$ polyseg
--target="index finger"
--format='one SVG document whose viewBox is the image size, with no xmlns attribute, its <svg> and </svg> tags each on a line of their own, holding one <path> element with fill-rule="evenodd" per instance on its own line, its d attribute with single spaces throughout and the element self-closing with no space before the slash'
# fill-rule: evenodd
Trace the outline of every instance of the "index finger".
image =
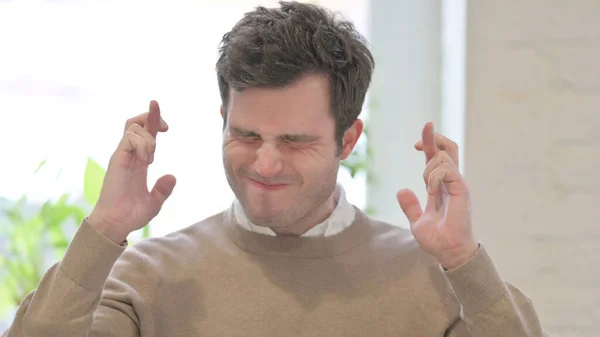
<svg viewBox="0 0 600 337">
<path fill-rule="evenodd" d="M 457 144 L 455 142 L 441 134 L 437 133 L 434 133 L 435 141 L 437 146 L 440 151 L 444 151 L 448 153 L 454 164 L 458 167 L 459 161 L 459 153 Z M 423 151 L 423 142 L 420 138 L 414 145 L 416 150 Z"/>
<path fill-rule="evenodd" d="M 148 112 L 145 112 L 138 115 L 127 120 L 125 124 L 124 131 L 125 132 L 127 131 L 129 127 L 133 124 L 138 124 L 143 127 L 146 125 L 148 117 Z M 161 132 L 166 132 L 169 128 L 168 124 L 161 117 L 160 123 L 160 127 L 158 131 Z"/>
<path fill-rule="evenodd" d="M 149 111 L 147 116 L 147 120 L 144 127 L 150 134 L 154 139 L 159 131 L 161 118 L 160 113 L 160 109 L 158 104 L 156 101 L 152 100 L 149 105 Z"/>
<path fill-rule="evenodd" d="M 432 122 L 425 123 L 422 133 L 423 150 L 426 157 L 426 163 L 428 163 L 435 155 L 438 151 L 438 146 L 434 134 L 434 127 Z"/>
</svg>

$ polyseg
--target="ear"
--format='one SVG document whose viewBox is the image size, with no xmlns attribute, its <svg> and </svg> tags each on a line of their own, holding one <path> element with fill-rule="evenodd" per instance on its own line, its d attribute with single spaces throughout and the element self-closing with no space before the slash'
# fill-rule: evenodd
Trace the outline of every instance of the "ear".
<svg viewBox="0 0 600 337">
<path fill-rule="evenodd" d="M 361 119 L 357 119 L 344 133 L 342 140 L 342 150 L 340 156 L 342 160 L 346 159 L 352 152 L 355 146 L 363 131 L 364 125 Z"/>
<path fill-rule="evenodd" d="M 222 105 L 220 107 L 220 113 L 222 118 L 225 118 L 225 112 Z"/>
</svg>

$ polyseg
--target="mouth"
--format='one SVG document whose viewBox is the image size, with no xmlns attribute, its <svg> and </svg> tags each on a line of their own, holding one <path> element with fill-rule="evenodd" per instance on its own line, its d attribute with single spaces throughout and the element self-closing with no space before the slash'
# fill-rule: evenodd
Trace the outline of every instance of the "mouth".
<svg viewBox="0 0 600 337">
<path fill-rule="evenodd" d="M 288 186 L 289 186 L 289 184 L 269 183 L 262 182 L 254 180 L 255 179 L 248 178 L 248 179 L 252 184 L 254 186 L 258 188 L 263 190 L 267 190 L 271 191 L 280 190 Z"/>
</svg>

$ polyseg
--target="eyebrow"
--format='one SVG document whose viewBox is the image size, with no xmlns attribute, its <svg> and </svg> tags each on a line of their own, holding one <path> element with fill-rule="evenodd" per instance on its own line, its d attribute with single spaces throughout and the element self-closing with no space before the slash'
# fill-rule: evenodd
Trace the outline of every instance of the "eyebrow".
<svg viewBox="0 0 600 337">
<path fill-rule="evenodd" d="M 256 132 L 248 130 L 246 130 L 234 127 L 230 127 L 231 132 L 237 135 L 244 137 L 255 137 L 260 135 L 256 133 Z"/>
<path fill-rule="evenodd" d="M 304 143 L 308 143 L 313 142 L 321 138 L 315 135 L 299 134 L 285 134 L 278 137 L 279 138 L 290 141 Z M 242 137 L 261 137 L 257 132 L 234 127 L 230 127 L 230 130 L 235 134 Z"/>
</svg>

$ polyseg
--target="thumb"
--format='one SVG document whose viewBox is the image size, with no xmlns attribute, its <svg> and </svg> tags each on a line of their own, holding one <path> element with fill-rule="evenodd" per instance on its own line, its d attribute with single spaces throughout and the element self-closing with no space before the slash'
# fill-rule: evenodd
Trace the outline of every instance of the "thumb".
<svg viewBox="0 0 600 337">
<path fill-rule="evenodd" d="M 172 175 L 167 174 L 163 176 L 158 179 L 150 193 L 152 197 L 158 205 L 157 206 L 161 207 L 166 200 L 171 194 L 176 184 L 176 178 Z"/>
<path fill-rule="evenodd" d="M 403 189 L 397 192 L 397 199 L 399 203 L 401 208 L 405 214 L 411 225 L 415 223 L 421 216 L 423 212 L 419 201 L 417 197 L 413 191 L 408 189 Z"/>
</svg>

